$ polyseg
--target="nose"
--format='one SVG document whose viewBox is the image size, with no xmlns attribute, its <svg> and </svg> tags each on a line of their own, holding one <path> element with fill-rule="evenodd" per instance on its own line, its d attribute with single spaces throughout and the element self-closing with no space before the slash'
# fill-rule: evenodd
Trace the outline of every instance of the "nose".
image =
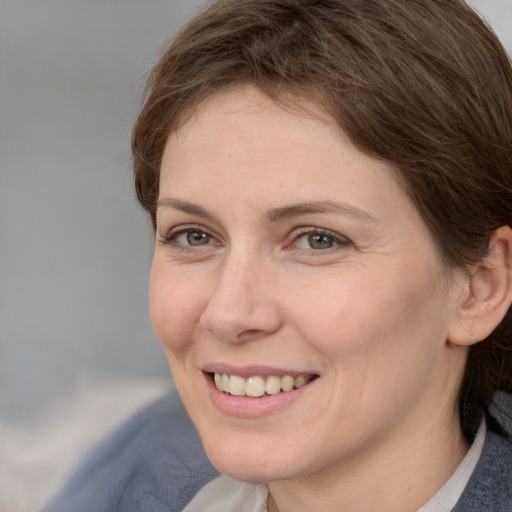
<svg viewBox="0 0 512 512">
<path fill-rule="evenodd" d="M 200 319 L 200 325 L 221 341 L 232 343 L 242 343 L 259 339 L 274 333 L 280 328 L 282 320 L 280 310 L 278 306 L 278 292 L 275 286 L 275 281 L 262 261 L 240 255 L 229 255 L 218 270 L 211 294 Z"/>
</svg>

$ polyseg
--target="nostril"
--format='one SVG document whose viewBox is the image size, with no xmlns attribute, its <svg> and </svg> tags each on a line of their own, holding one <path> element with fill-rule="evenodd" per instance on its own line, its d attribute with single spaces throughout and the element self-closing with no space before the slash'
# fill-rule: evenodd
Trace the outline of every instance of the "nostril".
<svg viewBox="0 0 512 512">
<path fill-rule="evenodd" d="M 250 329 L 242 332 L 237 336 L 237 340 L 241 342 L 250 341 L 265 336 L 265 331 L 256 329 Z"/>
</svg>

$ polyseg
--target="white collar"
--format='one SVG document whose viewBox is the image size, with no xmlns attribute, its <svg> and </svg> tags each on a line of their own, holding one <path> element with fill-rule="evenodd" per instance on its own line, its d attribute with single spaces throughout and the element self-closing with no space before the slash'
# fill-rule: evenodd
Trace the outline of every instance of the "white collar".
<svg viewBox="0 0 512 512">
<path fill-rule="evenodd" d="M 449 512 L 456 504 L 463 492 L 476 466 L 481 454 L 483 447 L 487 429 L 485 419 L 483 418 L 475 438 L 468 452 L 465 457 L 445 484 L 427 503 L 418 510 L 418 512 Z"/>
</svg>

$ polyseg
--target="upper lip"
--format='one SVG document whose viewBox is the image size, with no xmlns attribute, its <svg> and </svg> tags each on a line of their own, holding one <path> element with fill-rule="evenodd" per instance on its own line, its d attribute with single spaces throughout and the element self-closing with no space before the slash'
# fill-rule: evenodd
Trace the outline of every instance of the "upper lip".
<svg viewBox="0 0 512 512">
<path fill-rule="evenodd" d="M 295 377 L 302 375 L 318 375 L 318 373 L 313 371 L 292 370 L 288 368 L 280 367 L 274 367 L 263 365 L 237 366 L 225 363 L 217 362 L 219 363 L 209 363 L 201 367 L 201 370 L 206 373 L 216 373 L 239 376 L 244 378 L 248 378 L 254 376 L 260 376 L 265 377 L 273 375 L 289 375 Z"/>
</svg>

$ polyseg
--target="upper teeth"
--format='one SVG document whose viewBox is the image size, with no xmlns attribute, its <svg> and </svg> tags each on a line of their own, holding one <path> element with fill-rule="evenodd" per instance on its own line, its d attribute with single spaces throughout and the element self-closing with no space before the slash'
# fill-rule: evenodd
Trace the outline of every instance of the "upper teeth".
<svg viewBox="0 0 512 512">
<path fill-rule="evenodd" d="M 271 395 L 279 393 L 281 391 L 289 391 L 295 388 L 299 388 L 303 386 L 311 380 L 311 376 L 302 375 L 295 377 L 288 375 L 281 376 L 272 375 L 267 377 L 253 376 L 247 379 L 239 376 L 223 374 L 215 372 L 214 377 L 215 384 L 218 390 L 234 395 L 241 396 L 245 396 L 260 397 L 266 394 Z"/>
</svg>

